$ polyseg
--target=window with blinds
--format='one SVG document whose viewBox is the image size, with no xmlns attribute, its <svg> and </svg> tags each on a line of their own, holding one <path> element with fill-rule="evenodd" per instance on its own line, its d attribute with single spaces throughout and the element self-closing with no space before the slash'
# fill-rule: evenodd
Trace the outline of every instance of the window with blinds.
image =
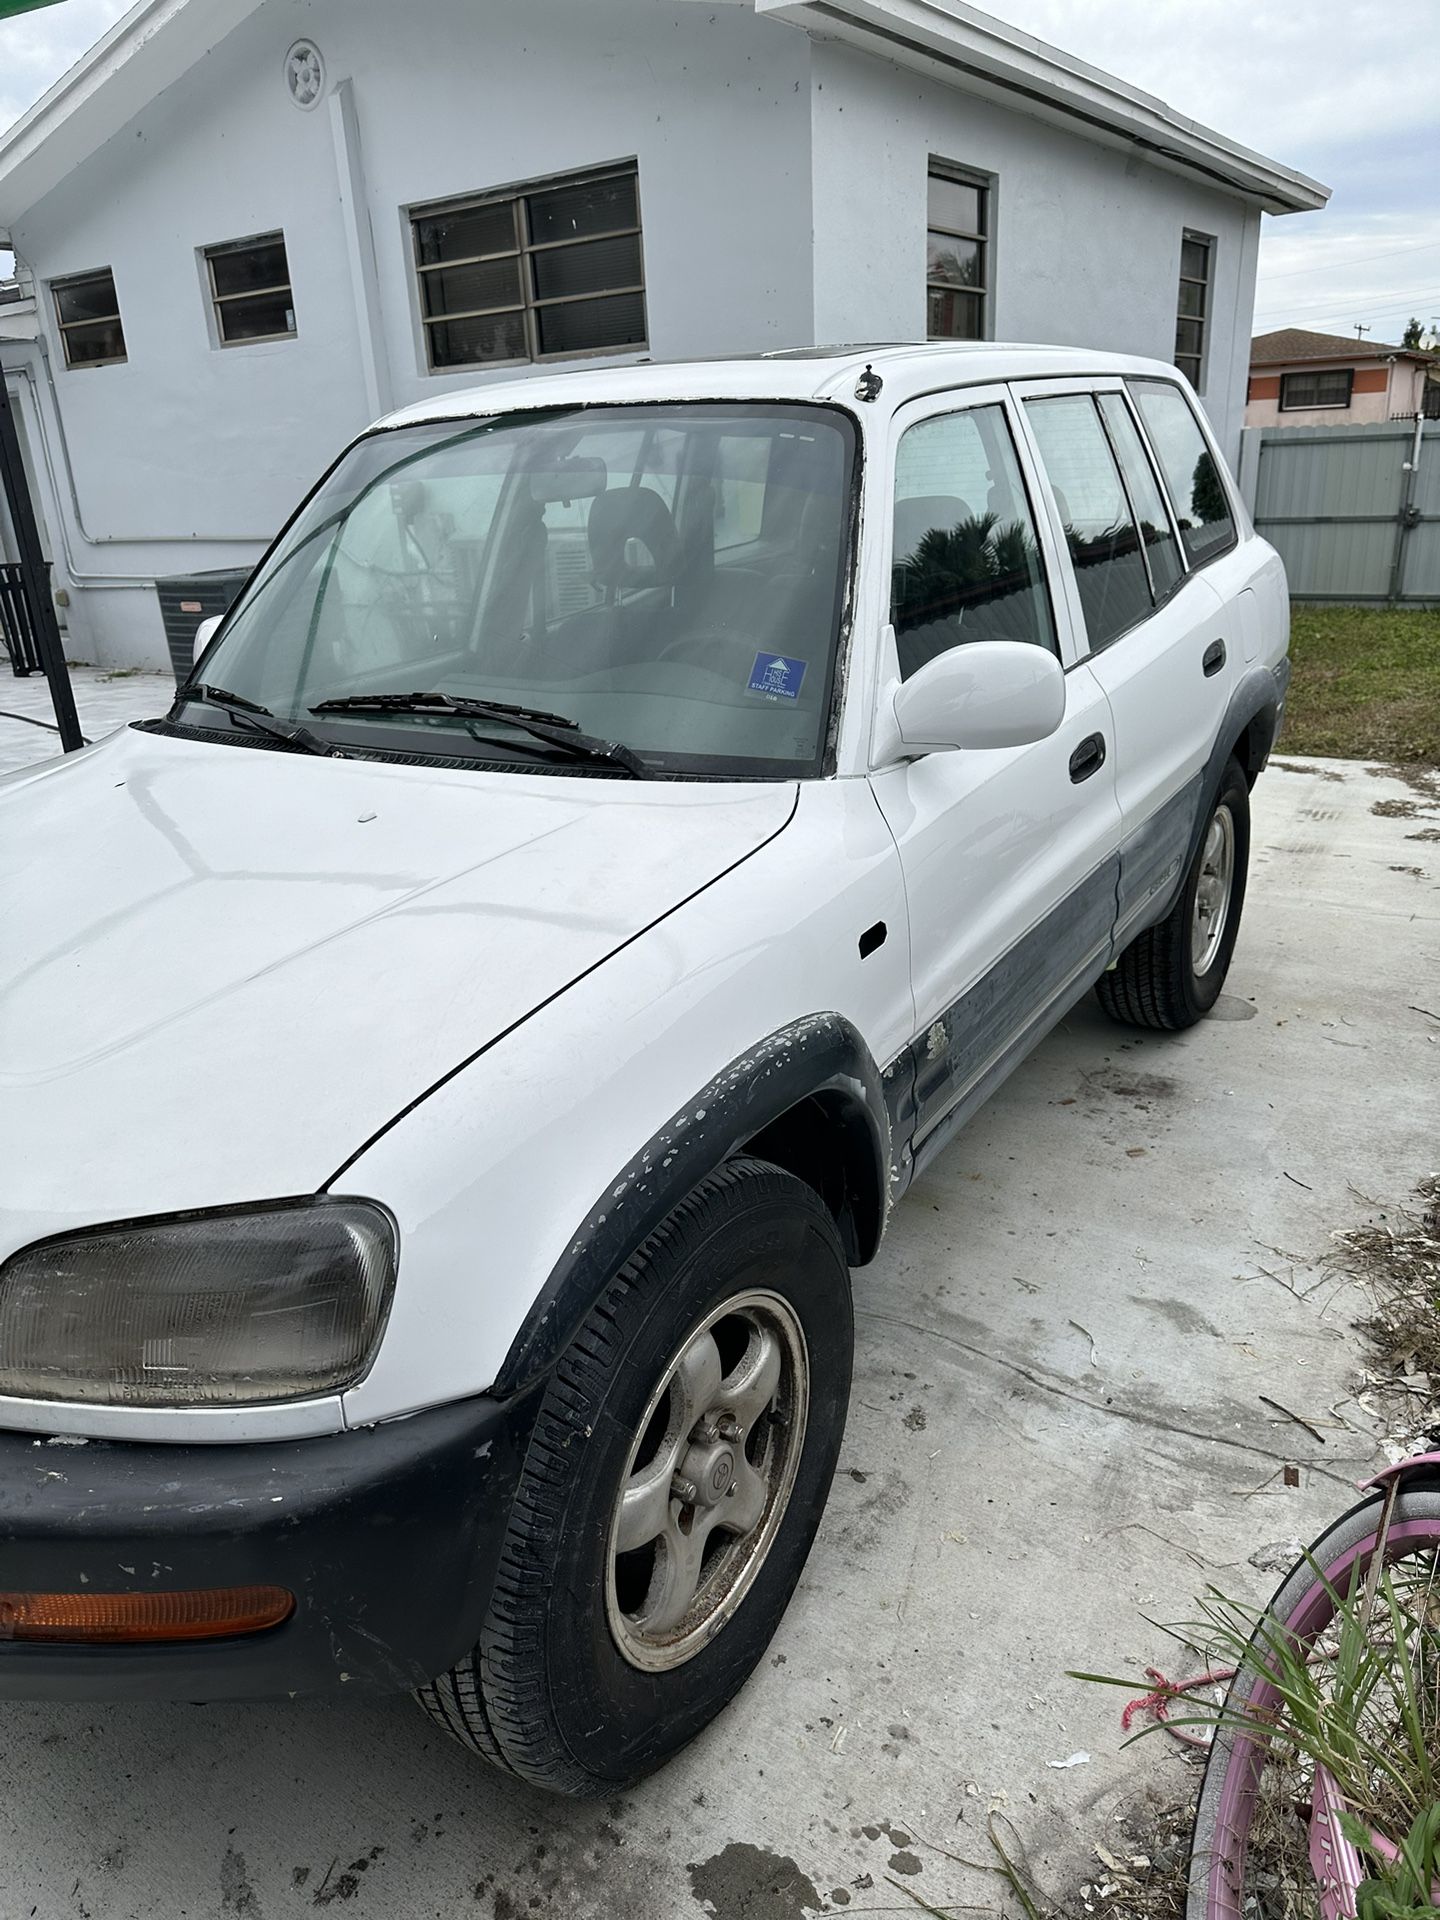
<svg viewBox="0 0 1440 1920">
<path fill-rule="evenodd" d="M 549 360 L 645 347 L 646 312 L 637 170 L 633 163 L 410 211 L 415 262 L 428 365 L 432 371 L 494 363 Z"/>
</svg>

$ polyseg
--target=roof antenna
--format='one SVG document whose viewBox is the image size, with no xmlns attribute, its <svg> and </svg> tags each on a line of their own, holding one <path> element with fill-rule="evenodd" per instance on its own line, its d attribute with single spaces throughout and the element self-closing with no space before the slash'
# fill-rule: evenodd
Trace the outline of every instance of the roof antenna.
<svg viewBox="0 0 1440 1920">
<path fill-rule="evenodd" d="M 861 401 L 872 402 L 878 398 L 883 386 L 882 377 L 874 373 L 872 364 L 867 362 L 864 372 L 859 378 L 855 391 L 855 397 Z"/>
</svg>

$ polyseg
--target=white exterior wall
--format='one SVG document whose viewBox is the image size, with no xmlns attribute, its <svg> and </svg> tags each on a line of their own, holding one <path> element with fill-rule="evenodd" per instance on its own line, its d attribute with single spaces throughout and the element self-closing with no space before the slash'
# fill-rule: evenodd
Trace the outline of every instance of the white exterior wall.
<svg viewBox="0 0 1440 1920">
<path fill-rule="evenodd" d="M 996 175 L 993 336 L 1171 355 L 1182 228 L 1216 236 L 1205 396 L 1224 444 L 1235 447 L 1243 404 L 1259 215 L 1239 201 L 1137 161 L 1122 150 L 980 99 L 721 0 L 443 0 L 408 9 L 349 0 L 268 0 L 14 227 L 17 253 L 38 284 L 41 333 L 22 400 L 40 462 L 58 584 L 70 589 L 70 653 L 111 665 L 166 663 L 155 577 L 252 563 L 317 474 L 376 411 L 517 370 L 426 372 L 406 208 L 635 156 L 639 166 L 650 355 L 659 359 L 845 340 L 924 337 L 925 174 L 931 152 Z M 299 331 L 296 339 L 219 349 L 213 342 L 200 248 L 277 228 L 285 233 Z M 104 265 L 114 271 L 129 355 L 126 365 L 66 370 L 47 282 Z M 302 34 L 321 46 L 330 91 L 348 80 L 358 145 L 344 174 L 332 99 L 302 113 L 283 86 L 284 53 Z M 369 321 L 358 305 L 344 197 L 355 156 L 377 271 Z"/>
<path fill-rule="evenodd" d="M 1170 359 L 1174 349 L 1181 238 L 1186 227 L 1215 237 L 1203 399 L 1227 456 L 1237 455 L 1244 403 L 1260 215 L 1241 201 L 1141 161 L 1124 151 L 962 92 L 859 51 L 833 44 L 816 47 L 813 96 L 815 211 L 815 331 L 819 340 L 914 339 L 925 333 L 926 174 L 930 155 L 994 176 L 991 337 L 1006 340 L 1087 346 Z"/>
<path fill-rule="evenodd" d="M 623 0 L 468 5 L 465 0 L 429 0 L 422 9 L 271 0 L 14 228 L 15 251 L 41 285 L 41 320 L 81 512 L 63 507 L 73 653 L 111 665 L 167 661 L 156 596 L 121 580 L 250 564 L 340 446 L 370 421 L 329 103 L 300 112 L 283 87 L 283 55 L 302 33 L 320 44 L 330 84 L 352 79 L 377 265 L 389 405 L 485 379 L 481 368 L 438 377 L 424 371 L 405 206 L 635 156 L 639 159 L 650 354 L 658 358 L 789 345 L 809 338 L 811 295 L 806 37 L 721 0 L 707 6 Z M 296 339 L 221 349 L 212 345 L 201 247 L 279 228 L 285 233 L 298 328 Z M 113 268 L 129 355 L 126 364 L 66 370 L 46 282 L 102 265 Z M 38 384 L 52 453 L 63 455 L 43 367 Z"/>
</svg>

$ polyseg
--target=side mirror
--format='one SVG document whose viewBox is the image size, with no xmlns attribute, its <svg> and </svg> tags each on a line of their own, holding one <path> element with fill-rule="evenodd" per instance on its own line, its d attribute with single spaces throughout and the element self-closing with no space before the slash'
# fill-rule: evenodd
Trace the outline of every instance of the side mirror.
<svg viewBox="0 0 1440 1920">
<path fill-rule="evenodd" d="M 219 627 L 224 616 L 211 616 L 200 622 L 195 633 L 192 649 L 192 664 L 200 658 Z"/>
<path fill-rule="evenodd" d="M 893 700 L 894 732 L 891 749 L 902 757 L 956 749 L 995 749 L 1031 744 L 1054 734 L 1065 716 L 1066 694 L 1064 673 L 1056 656 L 1041 645 L 996 639 L 958 645 L 935 657 L 895 689 Z"/>
</svg>

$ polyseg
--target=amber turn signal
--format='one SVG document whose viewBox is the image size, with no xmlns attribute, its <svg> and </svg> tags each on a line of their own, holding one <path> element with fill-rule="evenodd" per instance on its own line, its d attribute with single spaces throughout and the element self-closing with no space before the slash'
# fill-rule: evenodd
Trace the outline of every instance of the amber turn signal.
<svg viewBox="0 0 1440 1920">
<path fill-rule="evenodd" d="M 261 1586 L 189 1591 L 112 1593 L 0 1592 L 0 1641 L 88 1644 L 128 1644 L 196 1641 L 255 1633 L 282 1623 L 292 1613 L 295 1603 L 292 1593 L 277 1587 Z"/>
</svg>

